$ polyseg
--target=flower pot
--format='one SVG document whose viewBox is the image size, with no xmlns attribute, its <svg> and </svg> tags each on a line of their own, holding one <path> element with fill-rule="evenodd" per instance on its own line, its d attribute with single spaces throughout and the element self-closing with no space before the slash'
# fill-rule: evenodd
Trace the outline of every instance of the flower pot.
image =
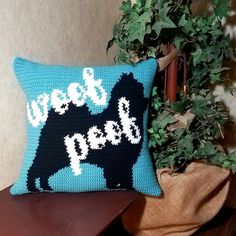
<svg viewBox="0 0 236 236">
<path fill-rule="evenodd" d="M 160 236 L 164 235 L 179 236 L 185 236 L 190 235 L 198 229 L 205 223 L 213 218 L 220 210 L 224 203 L 228 193 L 230 182 L 230 171 L 218 167 L 206 165 L 202 163 L 192 162 L 186 169 L 184 173 L 178 173 L 170 175 L 170 169 L 162 169 L 157 171 L 157 175 L 163 192 L 163 197 L 158 198 L 146 196 L 141 197 L 139 200 L 126 211 L 122 218 L 123 224 L 127 231 L 135 235 L 142 236 Z"/>
</svg>

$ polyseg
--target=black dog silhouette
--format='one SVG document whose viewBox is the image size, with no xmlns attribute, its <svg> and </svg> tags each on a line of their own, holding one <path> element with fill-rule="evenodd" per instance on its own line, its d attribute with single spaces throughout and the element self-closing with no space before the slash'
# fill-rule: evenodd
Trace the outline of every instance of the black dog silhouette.
<svg viewBox="0 0 236 236">
<path fill-rule="evenodd" d="M 70 166 L 70 159 L 68 155 L 64 141 L 64 137 L 68 135 L 72 137 L 75 133 L 86 134 L 91 126 L 96 125 L 99 129 L 104 130 L 104 123 L 109 120 L 118 122 L 120 125 L 120 120 L 118 112 L 118 100 L 123 97 L 130 101 L 130 106 L 129 117 L 136 117 L 135 124 L 139 127 L 142 137 L 138 144 L 131 144 L 123 133 L 119 145 L 113 145 L 108 141 L 103 148 L 98 150 L 89 149 L 87 158 L 80 162 L 94 164 L 103 169 L 106 182 L 107 188 L 112 189 L 118 188 L 133 189 L 132 169 L 141 151 L 143 140 L 143 115 L 148 103 L 148 99 L 144 97 L 144 89 L 142 84 L 133 78 L 133 74 L 123 74 L 112 90 L 110 100 L 107 108 L 101 113 L 92 115 L 86 105 L 77 108 L 72 102 L 64 115 L 60 115 L 52 109 L 49 111 L 48 118 L 45 125 L 42 129 L 38 147 L 36 152 L 36 156 L 28 172 L 27 185 L 28 190 L 33 192 L 39 190 L 36 186 L 35 180 L 39 178 L 40 182 L 40 186 L 42 190 L 53 191 L 48 182 L 49 177 L 57 172 L 61 169 Z"/>
</svg>

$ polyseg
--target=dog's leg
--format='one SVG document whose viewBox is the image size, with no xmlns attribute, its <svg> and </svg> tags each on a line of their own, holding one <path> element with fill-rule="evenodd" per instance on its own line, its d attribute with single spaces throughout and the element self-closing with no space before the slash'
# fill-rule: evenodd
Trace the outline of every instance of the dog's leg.
<svg viewBox="0 0 236 236">
<path fill-rule="evenodd" d="M 128 167 L 124 174 L 124 170 L 119 172 L 114 173 L 114 171 L 104 169 L 104 176 L 106 180 L 106 185 L 108 189 L 127 189 L 131 190 L 133 189 L 132 172 L 132 168 L 130 168 Z"/>
<path fill-rule="evenodd" d="M 40 178 L 40 182 L 41 188 L 45 191 L 52 191 L 53 190 L 50 186 L 48 180 L 50 178 Z"/>
<path fill-rule="evenodd" d="M 28 191 L 33 192 L 37 192 L 38 190 L 36 187 L 35 180 L 37 179 L 32 176 L 29 176 L 28 174 L 27 183 L 27 187 Z"/>
</svg>

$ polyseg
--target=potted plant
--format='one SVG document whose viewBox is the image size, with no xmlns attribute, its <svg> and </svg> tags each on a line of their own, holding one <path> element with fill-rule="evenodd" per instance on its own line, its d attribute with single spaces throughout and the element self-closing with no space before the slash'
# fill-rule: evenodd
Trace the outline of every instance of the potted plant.
<svg viewBox="0 0 236 236">
<path fill-rule="evenodd" d="M 228 71 L 231 69 L 224 64 L 234 56 L 234 49 L 229 35 L 225 35 L 222 24 L 223 18 L 227 16 L 229 8 L 229 0 L 216 0 L 208 1 L 206 10 L 200 15 L 196 15 L 192 10 L 193 1 L 187 0 L 128 0 L 122 2 L 120 9 L 122 13 L 121 18 L 115 25 L 113 31 L 113 37 L 108 43 L 108 50 L 115 42 L 119 50 L 115 58 L 116 63 L 136 63 L 141 60 L 145 60 L 150 57 L 159 58 L 174 50 L 179 50 L 179 57 L 174 59 L 163 74 L 158 75 L 158 84 L 153 89 L 150 116 L 149 139 L 149 146 L 157 169 L 169 168 L 169 173 L 184 172 L 189 163 L 196 161 L 229 169 L 232 173 L 236 173 L 236 152 L 229 153 L 222 143 L 224 136 L 224 128 L 226 124 L 234 122 L 234 118 L 230 116 L 228 109 L 223 102 L 214 96 L 214 89 L 217 84 L 223 84 L 229 92 L 234 93 L 234 88 L 229 78 Z M 223 201 L 218 204 L 223 205 Z"/>
<path fill-rule="evenodd" d="M 164 84 L 153 89 L 152 109 L 150 114 L 151 124 L 149 131 L 150 137 L 149 145 L 157 168 L 170 167 L 174 172 L 191 161 L 200 159 L 213 164 L 236 171 L 236 152 L 228 153 L 220 144 L 220 140 L 224 138 L 224 125 L 232 120 L 227 109 L 221 101 L 217 101 L 214 96 L 214 85 L 225 83 L 227 90 L 233 93 L 234 89 L 227 72 L 230 68 L 225 66 L 225 61 L 233 57 L 234 52 L 229 35 L 225 36 L 221 22 L 222 18 L 227 16 L 228 10 L 228 0 L 221 1 L 217 0 L 210 1 L 208 10 L 202 15 L 194 15 L 191 10 L 191 1 L 159 0 L 140 0 L 132 1 L 128 0 L 123 2 L 121 7 L 122 15 L 121 20 L 114 25 L 113 37 L 108 44 L 109 49 L 115 42 L 120 49 L 114 61 L 121 63 L 136 63 L 149 57 L 159 58 L 165 51 L 168 46 L 175 47 L 187 58 L 187 79 L 186 84 L 177 81 L 177 102 L 165 98 L 166 93 Z M 174 72 L 183 80 L 184 63 L 176 65 L 179 70 Z"/>
</svg>

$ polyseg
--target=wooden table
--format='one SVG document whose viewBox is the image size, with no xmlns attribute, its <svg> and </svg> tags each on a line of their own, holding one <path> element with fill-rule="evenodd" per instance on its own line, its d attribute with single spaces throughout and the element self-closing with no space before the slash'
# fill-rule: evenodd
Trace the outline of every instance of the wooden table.
<svg viewBox="0 0 236 236">
<path fill-rule="evenodd" d="M 9 188 L 8 188 L 0 192 L 0 235 L 5 236 L 88 236 L 101 235 L 105 230 L 109 226 L 117 219 L 118 219 L 122 212 L 140 196 L 140 194 L 135 192 L 127 191 L 96 192 L 90 193 L 81 193 L 77 194 L 69 193 L 58 193 L 54 194 L 50 193 L 31 194 L 20 196 L 11 196 L 9 192 Z"/>
</svg>

